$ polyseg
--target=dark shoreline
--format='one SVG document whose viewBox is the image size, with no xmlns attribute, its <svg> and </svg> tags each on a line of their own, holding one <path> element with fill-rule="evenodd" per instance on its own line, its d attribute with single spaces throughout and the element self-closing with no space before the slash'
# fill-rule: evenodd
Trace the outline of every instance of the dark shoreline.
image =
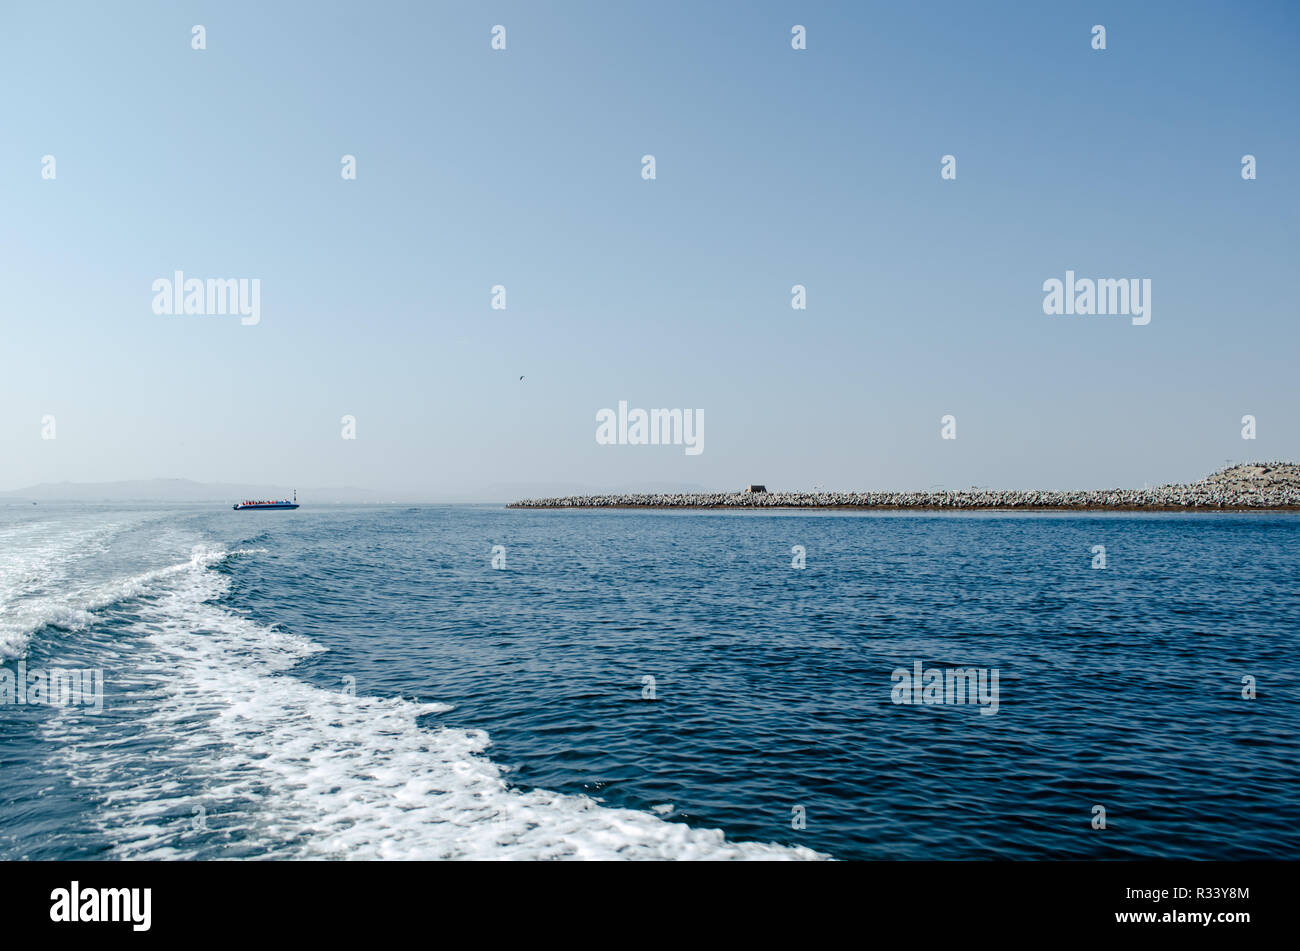
<svg viewBox="0 0 1300 951">
<path fill-rule="evenodd" d="M 770 491 L 758 484 L 743 492 L 620 493 L 527 499 L 507 505 L 513 509 L 665 509 L 755 511 L 780 509 L 801 510 L 964 512 L 1300 512 L 1300 465 L 1284 461 L 1232 465 L 1196 483 L 1162 485 L 1140 489 L 1041 490 L 976 488 L 938 491 Z"/>
</svg>

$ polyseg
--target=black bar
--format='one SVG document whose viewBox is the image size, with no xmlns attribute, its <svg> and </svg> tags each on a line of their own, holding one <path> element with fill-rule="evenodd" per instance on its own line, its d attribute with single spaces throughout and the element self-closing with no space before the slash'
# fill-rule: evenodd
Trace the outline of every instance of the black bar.
<svg viewBox="0 0 1300 951">
<path fill-rule="evenodd" d="M 120 938 L 293 939 L 416 933 L 437 944 L 467 930 L 489 940 L 530 940 L 563 932 L 573 940 L 603 935 L 601 944 L 642 933 L 665 941 L 696 933 L 829 935 L 847 928 L 856 935 L 914 937 L 930 947 L 956 947 L 995 937 L 1161 936 L 1225 941 L 1287 929 L 1295 909 L 1284 909 L 1296 871 L 1291 863 L 1163 862 L 964 863 L 960 862 L 782 864 L 778 863 L 637 863 L 619 864 L 447 863 L 231 862 L 121 863 L 7 863 L 1 866 L 7 939 L 33 933 L 77 938 L 114 932 Z M 53 893 L 77 881 L 83 901 L 87 889 L 150 889 L 148 931 L 137 931 L 131 922 L 52 922 Z M 1152 921 L 1120 921 L 1117 916 L 1150 913 Z M 1208 924 L 1182 916 L 1207 914 L 1215 917 Z M 1217 920 L 1226 913 L 1249 920 Z M 699 921 L 685 932 L 687 917 Z"/>
</svg>

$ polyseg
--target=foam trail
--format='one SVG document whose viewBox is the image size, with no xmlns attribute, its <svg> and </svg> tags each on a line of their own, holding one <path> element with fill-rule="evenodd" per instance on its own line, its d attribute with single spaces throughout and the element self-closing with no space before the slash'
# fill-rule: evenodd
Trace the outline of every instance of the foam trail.
<svg viewBox="0 0 1300 951">
<path fill-rule="evenodd" d="M 97 788 L 105 799 L 98 818 L 115 858 L 235 857 L 402 859 L 822 858 L 808 849 L 727 841 L 720 830 L 695 829 L 634 810 L 605 807 L 586 796 L 510 789 L 500 767 L 482 754 L 490 742 L 483 731 L 421 727 L 416 718 L 450 709 L 446 705 L 349 696 L 283 674 L 321 648 L 310 641 L 236 615 L 213 603 L 227 591 L 228 579 L 207 569 L 208 559 L 198 557 L 170 580 L 167 594 L 141 603 L 137 631 L 155 653 L 140 673 L 162 688 L 164 694 L 135 730 L 164 741 L 165 758 L 94 733 L 82 717 L 51 720 L 51 730 L 81 729 L 81 737 L 59 736 L 75 781 Z M 95 744 L 112 744 L 111 758 Z"/>
<path fill-rule="evenodd" d="M 47 624 L 74 627 L 84 624 L 86 618 L 76 601 L 75 593 L 82 587 L 71 579 L 72 568 L 108 550 L 108 541 L 125 526 L 122 522 L 104 523 L 86 516 L 53 521 L 37 521 L 11 526 L 0 532 L 0 660 L 23 655 L 31 633 Z"/>
<path fill-rule="evenodd" d="M 194 547 L 190 560 L 91 585 L 74 586 L 65 581 L 70 571 L 87 549 L 73 536 L 65 548 L 52 548 L 33 554 L 8 556 L 11 565 L 20 561 L 26 566 L 26 578 L 17 578 L 15 573 L 6 571 L 4 576 L 9 587 L 0 598 L 0 661 L 21 658 L 26 652 L 32 636 L 44 628 L 53 627 L 69 630 L 83 630 L 95 623 L 95 611 L 144 594 L 159 582 L 196 568 L 213 565 L 230 556 L 265 551 L 261 549 L 225 551 Z"/>
</svg>

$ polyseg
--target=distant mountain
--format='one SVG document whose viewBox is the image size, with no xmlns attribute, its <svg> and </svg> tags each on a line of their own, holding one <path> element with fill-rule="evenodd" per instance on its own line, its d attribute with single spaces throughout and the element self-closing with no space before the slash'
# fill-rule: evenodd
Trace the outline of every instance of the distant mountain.
<svg viewBox="0 0 1300 951">
<path fill-rule="evenodd" d="M 240 484 L 202 483 L 186 479 L 153 479 L 94 483 L 44 483 L 17 490 L 0 493 L 0 499 L 46 501 L 149 501 L 175 502 L 233 502 L 248 498 L 289 498 L 295 487 Z M 391 497 L 356 487 L 330 488 L 299 488 L 300 500 L 318 503 L 349 503 L 389 501 Z"/>
</svg>

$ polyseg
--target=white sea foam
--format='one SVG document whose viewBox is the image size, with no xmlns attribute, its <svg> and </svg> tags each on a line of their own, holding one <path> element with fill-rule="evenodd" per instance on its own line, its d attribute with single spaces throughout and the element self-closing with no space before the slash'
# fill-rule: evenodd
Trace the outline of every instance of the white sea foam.
<svg viewBox="0 0 1300 951">
<path fill-rule="evenodd" d="M 117 858 L 156 858 L 237 856 L 382 859 L 580 859 L 733 858 L 802 859 L 822 857 L 807 849 L 727 841 L 720 830 L 695 829 L 635 810 L 605 807 L 586 796 L 511 789 L 500 768 L 483 754 L 490 742 L 483 731 L 423 727 L 416 718 L 450 709 L 447 705 L 360 696 L 319 688 L 285 673 L 321 648 L 305 638 L 254 622 L 214 604 L 230 582 L 207 568 L 221 553 L 197 555 L 168 581 L 166 595 L 141 601 L 137 632 L 153 652 L 137 675 L 161 693 L 132 731 L 155 740 L 147 749 L 94 733 L 86 718 L 54 717 L 47 728 L 62 750 L 70 777 L 103 797 L 97 819 Z"/>
<path fill-rule="evenodd" d="M 84 627 L 90 619 L 85 586 L 71 579 L 71 568 L 88 558 L 106 551 L 108 540 L 124 526 L 121 522 L 103 523 L 102 518 L 82 516 L 59 521 L 35 521 L 7 527 L 0 534 L 0 661 L 22 655 L 32 632 L 47 624 L 73 628 Z"/>
<path fill-rule="evenodd" d="M 90 553 L 107 551 L 105 541 L 122 527 L 114 524 L 92 532 L 66 532 L 51 540 L 37 538 L 37 544 L 11 547 L 0 562 L 0 661 L 23 657 L 33 634 L 45 627 L 56 627 L 68 630 L 84 630 L 96 621 L 95 611 L 144 593 L 157 583 L 194 569 L 208 567 L 231 555 L 254 553 L 265 549 L 253 549 L 231 552 L 208 550 L 199 545 L 193 549 L 190 560 L 121 577 L 95 582 L 74 580 L 74 570 Z"/>
</svg>

